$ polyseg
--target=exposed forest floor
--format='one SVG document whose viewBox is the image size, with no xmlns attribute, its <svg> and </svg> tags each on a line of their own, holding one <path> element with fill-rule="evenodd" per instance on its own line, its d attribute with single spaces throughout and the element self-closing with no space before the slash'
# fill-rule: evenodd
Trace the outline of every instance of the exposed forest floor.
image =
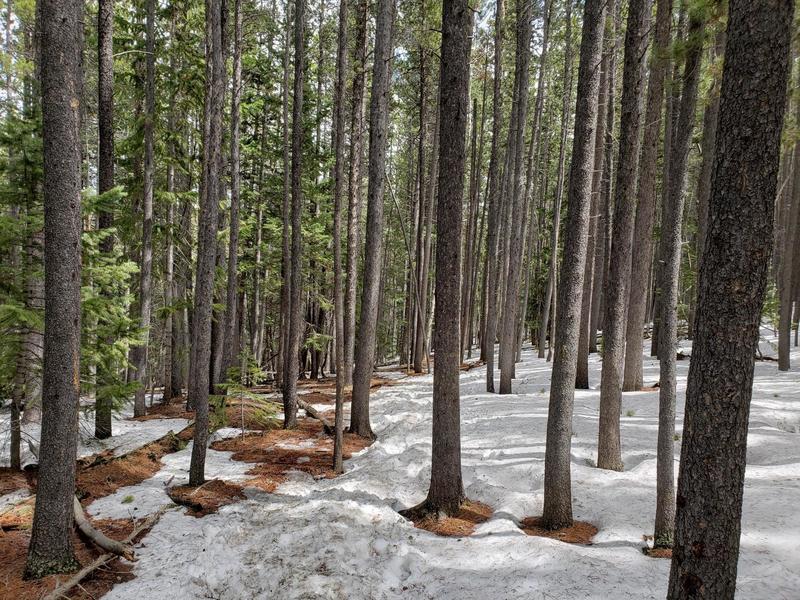
<svg viewBox="0 0 800 600">
<path fill-rule="evenodd" d="M 575 518 L 584 522 L 567 541 L 533 535 L 542 504 L 544 445 L 551 366 L 526 348 L 512 395 L 502 396 L 484 393 L 484 366 L 462 372 L 462 444 L 465 493 L 476 504 L 465 513 L 465 522 L 435 534 L 415 526 L 396 513 L 424 499 L 430 476 L 432 376 L 408 377 L 374 389 L 370 412 L 378 440 L 367 449 L 364 441 L 347 436 L 345 474 L 332 479 L 329 466 L 330 442 L 318 421 L 304 418 L 296 432 L 271 429 L 247 432 L 228 426 L 214 432 L 205 474 L 211 482 L 198 491 L 178 487 L 187 482 L 191 444 L 160 456 L 155 473 L 96 498 L 86 507 L 94 522 L 112 528 L 150 514 L 182 493 L 187 506 L 168 511 L 136 547 L 137 563 L 119 562 L 106 585 L 88 589 L 96 597 L 116 583 L 104 597 L 126 599 L 223 598 L 459 598 L 663 598 L 666 590 L 670 561 L 644 555 L 654 516 L 656 456 L 658 362 L 645 355 L 645 391 L 624 394 L 621 420 L 624 473 L 595 469 L 599 389 L 576 391 L 572 467 Z M 800 370 L 780 374 L 773 361 L 758 361 L 756 370 L 750 426 L 737 598 L 794 598 L 800 586 L 800 525 L 795 516 L 800 497 Z M 331 382 L 304 382 L 305 397 L 332 419 Z M 688 360 L 678 361 L 678 435 L 681 431 Z M 590 359 L 591 385 L 598 386 L 601 362 L 594 354 Z M 171 429 L 179 431 L 187 419 L 151 419 L 135 425 L 173 421 Z M 683 354 L 691 354 L 691 343 L 682 343 Z M 800 363 L 800 351 L 793 351 L 794 364 Z M 17 529 L 3 535 L 26 535 Z"/>
</svg>

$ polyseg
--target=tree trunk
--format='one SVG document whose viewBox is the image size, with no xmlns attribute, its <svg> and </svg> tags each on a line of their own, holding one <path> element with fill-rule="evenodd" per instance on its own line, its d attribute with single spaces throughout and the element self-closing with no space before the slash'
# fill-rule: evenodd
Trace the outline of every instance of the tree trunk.
<svg viewBox="0 0 800 600">
<path fill-rule="evenodd" d="M 789 0 L 730 0 L 720 108 L 710 202 L 708 235 L 701 270 L 696 332 L 688 378 L 686 410 L 678 486 L 675 540 L 668 596 L 671 600 L 689 598 L 733 599 L 735 593 L 749 413 L 756 350 L 771 251 L 780 139 L 785 107 L 793 3 Z"/>
<path fill-rule="evenodd" d="M 702 162 L 697 184 L 697 264 L 701 263 L 707 228 L 708 204 L 709 200 L 714 151 L 716 143 L 716 136 L 719 108 L 719 78 L 716 74 L 708 93 L 707 104 L 705 108 L 702 131 L 703 135 L 701 150 L 702 156 Z M 711 60 L 720 60 L 724 53 L 725 37 L 725 29 L 721 27 L 717 34 Z M 697 293 L 692 294 L 692 314 L 696 312 L 696 301 Z M 693 331 L 690 327 L 689 337 L 693 337 Z"/>
<path fill-rule="evenodd" d="M 303 116 L 303 91 L 305 72 L 305 20 L 306 0 L 295 0 L 294 31 L 294 73 L 292 114 L 291 161 L 291 222 L 292 226 L 290 274 L 289 317 L 286 351 L 284 355 L 283 392 L 284 420 L 283 427 L 287 429 L 296 427 L 297 398 L 298 354 L 303 330 L 302 315 L 302 223 L 303 201 L 302 178 L 302 150 L 304 137 Z"/>
<path fill-rule="evenodd" d="M 393 0 L 378 0 L 376 30 L 370 110 L 369 165 L 369 180 L 367 200 L 367 225 L 365 247 L 369 249 L 365 256 L 363 287 L 353 380 L 350 431 L 364 437 L 374 437 L 369 420 L 369 392 L 375 356 L 377 322 L 383 252 L 383 194 L 385 171 L 386 145 L 388 130 L 389 95 L 393 46 L 392 35 L 395 6 Z"/>
<path fill-rule="evenodd" d="M 344 308 L 344 361 L 345 375 L 344 386 L 352 385 L 355 345 L 356 297 L 358 282 L 358 252 L 360 244 L 360 220 L 362 202 L 361 179 L 363 124 L 367 43 L 367 0 L 359 0 L 356 6 L 355 33 L 354 77 L 352 87 L 352 103 L 351 110 L 348 182 L 348 218 L 347 255 Z"/>
<path fill-rule="evenodd" d="M 653 227 L 655 219 L 656 175 L 665 77 L 669 62 L 667 55 L 670 38 L 670 26 L 672 18 L 672 0 L 657 0 L 656 18 L 645 114 L 643 139 L 639 163 L 638 192 L 631 269 L 631 280 L 626 335 L 625 364 L 623 386 L 623 391 L 637 391 L 643 387 L 642 370 L 643 362 L 642 339 L 648 295 L 641 291 L 648 288 L 653 250 Z"/>
<path fill-rule="evenodd" d="M 238 267 L 240 188 L 240 110 L 242 90 L 242 0 L 234 0 L 234 45 L 231 114 L 230 179 L 230 225 L 225 318 L 224 355 L 222 366 L 222 375 L 224 379 L 227 371 L 237 363 L 238 345 L 234 343 L 237 321 L 238 287 Z"/>
<path fill-rule="evenodd" d="M 522 261 L 524 250 L 523 226 L 527 210 L 526 197 L 524 193 L 524 160 L 525 146 L 524 142 L 528 100 L 530 51 L 532 31 L 532 4 L 521 0 L 517 4 L 517 40 L 515 72 L 515 87 L 518 95 L 512 100 L 513 111 L 509 137 L 514 136 L 513 146 L 514 150 L 513 163 L 509 160 L 509 164 L 513 169 L 510 182 L 509 210 L 512 220 L 510 224 L 510 247 L 507 276 L 504 281 L 505 293 L 503 312 L 503 323 L 500 340 L 500 359 L 501 377 L 499 393 L 504 394 L 511 393 L 516 353 L 517 314 L 520 308 L 519 296 Z M 569 36 L 571 24 L 571 0 L 567 2 L 567 65 L 571 60 Z"/>
<path fill-rule="evenodd" d="M 566 156 L 567 136 L 569 124 L 569 104 L 571 100 L 572 78 L 571 21 L 571 0 L 567 0 L 567 19 L 565 39 L 564 85 L 569 91 L 563 95 L 562 115 L 557 182 L 553 205 L 553 225 L 551 233 L 548 280 L 542 312 L 538 350 L 538 358 L 545 358 L 545 353 L 544 349 L 550 328 L 551 316 L 550 309 L 555 304 L 553 300 L 556 290 L 558 251 L 558 243 L 560 228 L 561 205 L 563 197 L 564 175 Z M 550 348 L 552 352 L 553 339 L 550 335 Z"/>
<path fill-rule="evenodd" d="M 578 77 L 572 156 L 568 189 L 568 206 L 567 221 L 556 327 L 558 345 L 555 349 L 552 376 L 547 428 L 545 464 L 543 522 L 546 528 L 554 529 L 572 524 L 571 477 L 571 434 L 584 264 L 586 257 L 592 177 L 594 166 L 594 140 L 596 131 L 600 77 L 599 65 L 602 52 L 606 7 L 605 0 L 586 0 L 584 5 L 583 26 Z"/>
<path fill-rule="evenodd" d="M 503 104 L 502 81 L 503 74 L 502 57 L 504 4 L 503 0 L 496 0 L 494 43 L 493 119 L 492 130 L 492 138 L 488 176 L 489 180 L 487 242 L 484 270 L 486 283 L 485 288 L 486 305 L 485 310 L 485 328 L 483 336 L 483 352 L 486 363 L 486 392 L 495 392 L 494 377 L 495 343 L 497 335 L 497 301 L 496 292 L 498 285 L 497 259 L 499 240 L 501 193 L 500 189 L 501 147 L 500 137 L 502 133 Z"/>
<path fill-rule="evenodd" d="M 661 290 L 662 295 L 661 310 L 660 349 L 659 421 L 657 455 L 657 496 L 654 540 L 656 546 L 671 546 L 674 523 L 674 443 L 676 392 L 677 314 L 678 289 L 681 252 L 681 235 L 684 201 L 684 183 L 693 128 L 703 49 L 704 19 L 693 15 L 690 19 L 683 77 L 683 88 L 675 134 L 672 141 L 669 162 L 667 201 L 662 210 L 662 223 L 661 232 L 663 255 Z"/>
<path fill-rule="evenodd" d="M 276 386 L 282 389 L 285 384 L 284 375 L 288 359 L 287 351 L 288 345 L 291 284 L 290 262 L 291 246 L 291 152 L 289 132 L 289 90 L 291 18 L 290 14 L 292 3 L 286 3 L 285 15 L 282 96 L 282 145 L 283 187 L 281 215 L 282 219 L 282 239 L 281 272 L 282 281 L 280 305 L 278 367 L 275 374 Z M 262 220 L 262 207 L 259 203 L 258 212 L 258 223 L 256 253 L 256 267 L 253 303 L 253 338 L 252 351 L 257 361 L 260 354 L 259 334 L 260 310 L 260 271 Z"/>
<path fill-rule="evenodd" d="M 206 0 L 206 94 L 204 119 L 208 124 L 203 146 L 203 165 L 204 181 L 198 220 L 198 236 L 192 358 L 195 364 L 190 368 L 189 395 L 195 410 L 195 430 L 190 467 L 190 486 L 203 484 L 208 429 L 209 393 L 214 271 L 217 246 L 216 236 L 218 221 L 220 179 L 222 167 L 222 124 L 225 89 L 224 84 L 223 37 L 225 6 L 224 0 Z"/>
<path fill-rule="evenodd" d="M 345 126 L 346 112 L 345 91 L 347 72 L 348 10 L 347 0 L 340 0 L 336 69 L 336 80 L 334 94 L 333 121 L 333 144 L 335 159 L 333 174 L 334 186 L 333 244 L 334 248 L 334 330 L 336 383 L 335 400 L 335 430 L 333 460 L 333 471 L 340 474 L 343 470 L 343 457 L 344 387 L 346 379 L 344 357 L 344 296 L 342 266 L 341 217 L 346 180 L 345 167 Z"/>
<path fill-rule="evenodd" d="M 450 516 L 456 515 L 464 498 L 461 469 L 460 422 L 460 323 L 459 319 L 461 266 L 460 261 L 466 145 L 465 138 L 469 108 L 469 88 L 472 12 L 467 0 L 444 0 L 442 15 L 441 75 L 440 80 L 440 130 L 439 191 L 436 215 L 439 233 L 436 246 L 434 328 L 436 359 L 434 375 L 431 480 L 427 498 L 417 511 Z"/>
<path fill-rule="evenodd" d="M 603 217 L 604 209 L 602 205 L 603 167 L 605 152 L 606 106 L 608 99 L 609 77 L 608 69 L 610 56 L 605 52 L 601 62 L 601 78 L 598 102 L 597 130 L 595 135 L 594 160 L 594 169 L 592 183 L 591 217 L 587 247 L 587 257 L 584 269 L 584 279 L 576 378 L 575 389 L 589 389 L 588 359 L 591 348 L 590 339 L 595 332 L 591 330 L 593 312 L 599 304 L 599 289 L 595 293 L 596 277 L 602 278 L 602 271 L 596 266 L 604 261 L 597 255 L 602 255 L 604 238 L 603 233 L 604 221 Z"/>
<path fill-rule="evenodd" d="M 45 234 L 45 336 L 44 340 L 42 425 L 36 501 L 25 572 L 25 578 L 39 578 L 48 574 L 68 572 L 78 567 L 72 544 L 73 504 L 76 466 L 78 410 L 80 389 L 81 179 L 80 107 L 83 96 L 82 83 L 83 79 L 82 60 L 84 3 L 80 0 L 41 0 L 38 13 L 41 47 L 41 75 L 43 134 L 43 179 Z"/>
<path fill-rule="evenodd" d="M 134 416 L 142 416 L 146 413 L 145 398 L 148 372 L 147 367 L 150 324 L 152 308 L 152 255 L 154 172 L 155 71 L 155 0 L 146 0 L 146 53 L 144 143 L 144 163 L 142 225 L 142 246 L 140 268 L 139 307 L 139 326 L 142 332 L 141 345 L 136 347 L 134 366 L 136 373 L 136 379 L 139 385 L 135 393 Z"/>
<path fill-rule="evenodd" d="M 619 147 L 614 202 L 614 213 L 609 271 L 609 282 L 606 288 L 605 316 L 603 326 L 603 351 L 597 468 L 621 471 L 623 467 L 620 446 L 619 420 L 621 408 L 625 345 L 625 331 L 628 295 L 630 285 L 633 232 L 636 207 L 636 183 L 638 162 L 641 143 L 640 137 L 644 83 L 644 72 L 651 7 L 651 0 L 631 0 L 629 5 L 625 44 Z"/>
</svg>

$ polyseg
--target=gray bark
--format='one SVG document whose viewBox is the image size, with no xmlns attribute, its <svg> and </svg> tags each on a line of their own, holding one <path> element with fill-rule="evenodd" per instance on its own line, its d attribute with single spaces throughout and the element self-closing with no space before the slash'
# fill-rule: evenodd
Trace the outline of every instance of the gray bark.
<svg viewBox="0 0 800 600">
<path fill-rule="evenodd" d="M 41 0 L 38 11 L 41 40 L 41 80 L 43 131 L 43 176 L 45 235 L 45 325 L 43 379 L 42 425 L 36 500 L 25 574 L 26 578 L 37 578 L 53 573 L 69 572 L 78 566 L 72 544 L 73 506 L 76 466 L 78 406 L 80 390 L 81 178 L 80 122 L 83 78 L 82 64 L 84 4 L 82 0 Z"/>
<path fill-rule="evenodd" d="M 642 337 L 647 309 L 648 294 L 641 292 L 649 287 L 650 270 L 653 252 L 653 227 L 655 219 L 656 177 L 661 118 L 664 94 L 664 82 L 669 62 L 667 55 L 669 44 L 673 0 L 657 0 L 655 31 L 651 55 L 642 147 L 639 159 L 638 196 L 634 233 L 628 315 L 626 333 L 625 364 L 623 386 L 623 391 L 636 391 L 643 387 L 642 372 L 643 359 L 642 346 Z"/>
<path fill-rule="evenodd" d="M 136 379 L 139 385 L 135 393 L 134 416 L 142 416 L 146 413 L 145 394 L 148 382 L 148 372 L 147 368 L 150 325 L 152 309 L 152 256 L 154 171 L 155 71 L 155 0 L 146 0 L 146 53 L 144 139 L 144 163 L 142 221 L 142 245 L 140 265 L 139 304 L 139 326 L 142 331 L 141 345 L 136 347 L 134 366 L 136 373 Z"/>
<path fill-rule="evenodd" d="M 296 0 L 294 19 L 294 72 L 292 114 L 291 157 L 291 232 L 290 289 L 288 311 L 288 329 L 284 357 L 283 387 L 284 429 L 296 427 L 297 399 L 297 383 L 299 367 L 299 359 L 298 354 L 303 333 L 302 312 L 302 223 L 303 201 L 302 178 L 302 151 L 304 135 L 303 114 L 305 63 L 305 20 L 306 0 Z"/>
<path fill-rule="evenodd" d="M 661 291 L 661 328 L 659 334 L 660 377 L 659 396 L 659 421 L 657 455 L 657 496 L 654 540 L 656 545 L 670 546 L 674 522 L 674 445 L 676 390 L 677 319 L 678 281 L 681 253 L 681 236 L 684 202 L 684 182 L 694 121 L 703 50 L 704 20 L 693 14 L 690 19 L 683 77 L 683 88 L 675 134 L 672 142 L 668 165 L 669 171 L 666 201 L 662 210 L 662 222 L 661 233 L 663 256 Z"/>
<path fill-rule="evenodd" d="M 570 525 L 572 521 L 571 466 L 571 445 L 572 419 L 584 265 L 586 258 L 592 174 L 594 167 L 594 141 L 596 129 L 606 2 L 602 0 L 585 0 L 582 38 L 581 42 L 571 168 L 569 177 L 567 227 L 565 237 L 565 258 L 563 262 L 556 323 L 557 345 L 554 356 L 548 416 L 545 464 L 543 524 L 552 529 Z"/>
<path fill-rule="evenodd" d="M 391 74 L 391 58 L 393 49 L 392 34 L 395 8 L 394 0 L 379 0 L 377 9 L 376 32 L 370 109 L 369 178 L 367 201 L 367 225 L 365 247 L 369 249 L 365 254 L 364 276 L 360 317 L 357 338 L 351 409 L 350 431 L 365 437 L 373 437 L 369 417 L 369 403 L 370 383 L 374 366 L 378 309 L 383 251 L 383 195 L 389 108 L 388 104 Z"/>
<path fill-rule="evenodd" d="M 688 378 L 685 420 L 678 485 L 675 539 L 668 596 L 670 600 L 689 598 L 733 599 L 735 592 L 745 467 L 747 435 L 755 356 L 772 243 L 773 215 L 788 72 L 793 4 L 791 0 L 730 0 L 720 108 L 710 202 L 708 235 L 701 270 L 696 332 Z"/>
<path fill-rule="evenodd" d="M 195 431 L 190 466 L 190 485 L 201 485 L 204 481 L 204 473 L 208 425 L 213 289 L 217 243 L 216 236 L 218 223 L 220 178 L 222 169 L 222 126 L 225 89 L 224 85 L 223 36 L 225 5 L 224 0 L 206 0 L 206 94 L 204 116 L 207 125 L 203 148 L 203 164 L 204 180 L 198 219 L 198 237 L 193 332 L 192 358 L 194 363 L 190 368 L 189 395 L 195 410 Z"/>
<path fill-rule="evenodd" d="M 517 93 L 512 101 L 513 109 L 509 138 L 514 137 L 513 144 L 514 154 L 508 165 L 512 168 L 507 198 L 511 217 L 507 276 L 504 281 L 505 292 L 504 296 L 503 319 L 500 340 L 500 359 L 501 377 L 499 393 L 504 394 L 511 394 L 516 354 L 517 315 L 520 308 L 519 296 L 522 256 L 524 251 L 523 225 L 527 211 L 526 198 L 524 192 L 524 158 L 525 146 L 524 142 L 528 100 L 530 51 L 532 31 L 532 3 L 520 0 L 517 3 L 517 40 L 515 72 L 515 86 Z M 571 20 L 571 0 L 568 0 L 567 48 L 570 48 L 569 35 Z M 567 51 L 567 65 L 571 59 L 570 51 Z"/>
<path fill-rule="evenodd" d="M 636 208 L 636 181 L 641 139 L 642 102 L 644 95 L 644 70 L 646 57 L 651 6 L 650 0 L 631 0 L 629 5 L 625 44 L 619 144 L 614 202 L 614 213 L 608 283 L 606 287 L 605 315 L 603 323 L 603 355 L 599 422 L 597 467 L 603 469 L 622 470 L 619 427 L 619 419 L 621 408 L 625 345 L 625 331 L 628 295 L 630 285 L 633 232 Z"/>
</svg>

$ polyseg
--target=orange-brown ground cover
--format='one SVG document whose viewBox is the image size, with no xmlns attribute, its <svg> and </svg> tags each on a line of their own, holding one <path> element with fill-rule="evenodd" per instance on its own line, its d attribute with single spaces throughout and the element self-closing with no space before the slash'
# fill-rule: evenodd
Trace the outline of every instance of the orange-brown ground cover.
<svg viewBox="0 0 800 600">
<path fill-rule="evenodd" d="M 580 521 L 575 521 L 571 527 L 553 530 L 548 529 L 541 527 L 541 517 L 527 517 L 520 522 L 520 527 L 526 534 L 534 536 L 545 537 L 568 543 L 586 545 L 590 545 L 594 536 L 598 531 L 597 527 L 589 523 Z"/>
<path fill-rule="evenodd" d="M 210 480 L 199 486 L 191 486 L 187 485 L 175 486 L 168 490 L 169 497 L 176 503 L 187 507 L 190 515 L 200 517 L 216 512 L 222 506 L 237 502 L 245 497 L 241 486 L 221 480 Z"/>
<path fill-rule="evenodd" d="M 211 445 L 212 449 L 233 452 L 232 459 L 244 462 L 255 463 L 248 473 L 255 477 L 243 483 L 271 493 L 284 481 L 290 471 L 301 471 L 316 477 L 330 478 L 335 476 L 332 467 L 333 442 L 331 437 L 324 434 L 321 422 L 310 418 L 298 419 L 298 428 L 288 430 L 278 429 L 265 432 L 252 433 L 215 442 Z M 348 458 L 369 445 L 372 441 L 352 434 L 344 433 L 343 457 Z"/>
<path fill-rule="evenodd" d="M 417 528 L 424 529 L 438 535 L 448 537 L 465 537 L 471 535 L 478 524 L 485 522 L 491 517 L 493 510 L 490 506 L 477 501 L 465 500 L 456 516 L 437 518 L 433 516 L 427 516 L 412 521 Z"/>
</svg>

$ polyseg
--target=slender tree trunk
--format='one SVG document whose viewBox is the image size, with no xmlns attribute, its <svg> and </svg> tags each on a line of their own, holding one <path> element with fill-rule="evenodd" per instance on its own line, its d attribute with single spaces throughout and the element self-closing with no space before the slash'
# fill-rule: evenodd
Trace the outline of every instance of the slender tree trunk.
<svg viewBox="0 0 800 600">
<path fill-rule="evenodd" d="M 365 255 L 364 277 L 353 380 L 350 431 L 364 437 L 374 437 L 369 420 L 369 397 L 370 385 L 375 358 L 376 335 L 383 252 L 383 194 L 385 171 L 386 146 L 388 131 L 389 94 L 391 73 L 391 59 L 393 48 L 392 33 L 395 7 L 394 0 L 379 0 L 377 8 L 376 33 L 370 111 L 369 172 L 367 227 L 365 245 L 369 250 Z"/>
<path fill-rule="evenodd" d="M 360 244 L 360 220 L 362 201 L 361 181 L 362 149 L 367 41 L 367 0 L 359 0 L 356 6 L 354 39 L 355 51 L 353 66 L 354 70 L 351 98 L 350 147 L 349 151 L 348 190 L 347 256 L 344 309 L 344 342 L 345 386 L 352 385 L 352 377 L 355 349 L 356 297 L 358 281 L 358 252 Z"/>
<path fill-rule="evenodd" d="M 701 263 L 707 230 L 708 207 L 715 145 L 719 108 L 719 78 L 716 74 L 708 93 L 707 104 L 705 108 L 702 131 L 703 137 L 701 149 L 702 157 L 701 168 L 697 184 L 697 264 Z M 724 53 L 725 37 L 725 30 L 720 27 L 713 50 L 712 60 L 719 60 Z M 696 313 L 696 291 L 692 296 L 691 304 L 692 308 L 691 313 Z M 690 327 L 689 337 L 693 337 L 693 331 Z"/>
<path fill-rule="evenodd" d="M 460 260 L 466 146 L 465 139 L 469 106 L 469 88 L 472 12 L 467 0 L 443 0 L 440 93 L 440 134 L 439 189 L 436 218 L 439 230 L 436 248 L 436 280 L 434 316 L 434 343 L 436 350 L 436 365 L 434 379 L 431 480 L 428 495 L 423 504 L 410 511 L 452 516 L 458 513 L 464 497 L 461 468 L 460 423 L 460 331 L 459 310 L 461 265 Z"/>
<path fill-rule="evenodd" d="M 283 385 L 284 429 L 294 428 L 296 424 L 297 401 L 298 355 L 302 334 L 302 229 L 303 196 L 302 183 L 302 150 L 304 137 L 303 114 L 303 91 L 305 72 L 305 20 L 306 0 L 295 0 L 294 31 L 294 75 L 292 113 L 291 164 L 291 219 L 292 229 L 291 242 L 289 324 L 284 366 Z"/>
<path fill-rule="evenodd" d="M 638 194 L 631 269 L 631 281 L 626 332 L 625 365 L 623 385 L 623 391 L 635 391 L 643 388 L 642 369 L 643 363 L 642 340 L 648 296 L 641 291 L 648 288 L 653 251 L 653 229 L 656 205 L 656 177 L 659 139 L 664 92 L 664 82 L 669 61 L 667 56 L 670 36 L 670 26 L 672 18 L 672 0 L 657 0 L 655 30 L 651 57 L 642 146 L 639 161 Z"/>
<path fill-rule="evenodd" d="M 571 463 L 571 447 L 572 419 L 584 267 L 589 226 L 592 175 L 594 167 L 594 141 L 596 130 L 601 57 L 602 53 L 606 4 L 605 0 L 587 0 L 584 4 L 583 27 L 578 78 L 572 155 L 568 191 L 568 206 L 567 223 L 556 326 L 558 344 L 554 356 L 548 417 L 545 463 L 543 523 L 547 528 L 555 529 L 572 524 Z"/>
<path fill-rule="evenodd" d="M 146 9 L 146 54 L 144 140 L 144 164 L 142 222 L 142 247 L 140 267 L 139 306 L 139 325 L 142 331 L 141 345 L 136 347 L 134 366 L 136 373 L 136 379 L 139 385 L 135 393 L 134 416 L 142 416 L 146 413 L 145 394 L 148 380 L 147 367 L 150 323 L 152 310 L 152 254 L 154 168 L 155 72 L 155 0 L 147 0 Z"/>
<path fill-rule="evenodd" d="M 599 303 L 599 294 L 595 295 L 598 255 L 602 254 L 603 246 L 603 231 L 602 181 L 605 145 L 606 107 L 608 92 L 608 53 L 604 53 L 601 63 L 601 78 L 598 102 L 597 128 L 595 138 L 594 169 L 592 183 L 591 217 L 587 247 L 587 256 L 584 272 L 584 280 L 576 378 L 576 389 L 589 389 L 588 360 L 590 349 L 590 338 L 594 332 L 590 331 L 593 311 Z"/>
<path fill-rule="evenodd" d="M 555 293 L 557 276 L 558 244 L 560 229 L 560 217 L 564 183 L 564 174 L 566 158 L 567 135 L 569 126 L 569 106 L 571 99 L 572 79 L 571 19 L 571 0 L 567 0 L 567 20 L 565 37 L 566 41 L 564 71 L 564 87 L 569 90 L 564 96 L 562 108 L 562 118 L 556 191 L 553 203 L 553 227 L 551 232 L 548 280 L 542 312 L 538 352 L 538 358 L 545 358 L 545 345 L 550 327 L 551 318 L 550 309 L 555 304 L 553 300 Z M 554 341 L 551 335 L 550 344 L 551 352 Z"/>
<path fill-rule="evenodd" d="M 486 305 L 485 310 L 485 328 L 483 336 L 483 352 L 486 363 L 486 391 L 494 393 L 494 367 L 495 353 L 494 348 L 497 335 L 497 308 L 498 304 L 496 293 L 498 280 L 497 261 L 499 240 L 501 192 L 500 194 L 501 141 L 503 112 L 502 73 L 504 0 L 496 0 L 494 43 L 493 119 L 492 130 L 492 138 L 488 176 L 489 180 L 487 237 L 487 244 L 484 268 Z"/>
<path fill-rule="evenodd" d="M 285 384 L 284 375 L 288 359 L 289 313 L 290 309 L 291 281 L 290 264 L 291 244 L 291 150 L 289 132 L 289 79 L 291 48 L 290 44 L 291 22 L 290 11 L 293 3 L 287 3 L 285 11 L 285 21 L 282 93 L 282 135 L 283 147 L 282 162 L 283 168 L 282 221 L 282 256 L 281 267 L 282 285 L 281 290 L 278 365 L 275 376 L 276 384 L 282 389 Z M 259 281 L 260 275 L 262 208 L 259 203 L 258 213 L 257 254 L 253 307 L 253 320 L 256 331 L 253 337 L 254 342 L 252 352 L 256 357 L 260 357 L 259 331 L 258 324 L 260 320 L 260 296 Z"/>
<path fill-rule="evenodd" d="M 336 80 L 334 94 L 333 146 L 335 157 L 334 172 L 334 215 L 333 234 L 334 256 L 334 330 L 336 383 L 335 408 L 335 429 L 333 463 L 333 471 L 340 474 L 343 470 L 343 459 L 344 387 L 346 379 L 344 357 L 344 296 L 342 266 L 341 215 L 346 182 L 345 163 L 345 126 L 346 112 L 345 91 L 347 71 L 348 15 L 347 0 L 340 0 L 336 69 Z"/>
<path fill-rule="evenodd" d="M 603 164 L 595 166 L 601 170 L 600 215 L 597 227 L 600 233 L 596 243 L 600 245 L 596 253 L 593 269 L 594 275 L 592 310 L 590 330 L 590 353 L 598 353 L 598 332 L 603 326 L 603 308 L 606 298 L 606 288 L 608 269 L 608 257 L 610 253 L 611 230 L 613 213 L 612 198 L 614 162 L 613 154 L 616 86 L 617 33 L 619 29 L 620 0 L 613 0 L 609 8 L 608 35 L 604 52 L 602 71 L 606 73 L 607 81 L 603 83 L 606 87 L 605 124 L 603 128 L 604 138 Z"/>
<path fill-rule="evenodd" d="M 509 211 L 512 217 L 510 228 L 510 249 L 505 289 L 503 320 L 500 342 L 501 349 L 500 358 L 501 377 L 500 394 L 511 394 L 516 352 L 517 315 L 520 309 L 519 293 L 522 262 L 524 247 L 523 226 L 527 212 L 526 197 L 524 193 L 524 176 L 525 128 L 527 120 L 527 108 L 528 100 L 530 51 L 532 31 L 532 4 L 523 0 L 517 0 L 517 44 L 515 78 L 519 81 L 516 86 L 518 94 L 513 103 L 515 114 L 509 136 L 514 135 L 514 153 L 510 186 L 510 203 Z M 567 61 L 571 61 L 569 34 L 571 27 L 571 0 L 567 2 Z"/>
<path fill-rule="evenodd" d="M 696 334 L 688 378 L 686 414 L 678 486 L 675 540 L 668 596 L 671 600 L 689 598 L 733 599 L 735 594 L 749 413 L 755 356 L 771 251 L 780 138 L 784 114 L 793 6 L 791 0 L 730 1 L 715 158 L 710 197 L 708 235 L 701 270 Z"/>
<path fill-rule="evenodd" d="M 45 244 L 45 336 L 44 343 L 42 425 L 35 508 L 25 571 L 25 578 L 37 578 L 53 573 L 68 572 L 78 567 L 72 544 L 73 509 L 78 431 L 77 426 L 80 388 L 81 180 L 80 108 L 83 95 L 82 85 L 83 77 L 82 64 L 84 3 L 80 0 L 41 0 L 38 13 L 41 42 L 41 87 L 42 93 Z"/>
<path fill-rule="evenodd" d="M 195 431 L 190 466 L 190 485 L 199 485 L 203 483 L 209 419 L 209 394 L 214 271 L 217 246 L 218 205 L 222 162 L 222 124 L 225 89 L 224 84 L 223 36 L 225 7 L 225 0 L 206 0 L 206 83 L 205 116 L 208 126 L 203 146 L 203 161 L 204 181 L 198 220 L 198 238 L 194 314 L 193 348 L 192 355 L 195 364 L 190 368 L 189 395 L 195 410 Z"/>
<path fill-rule="evenodd" d="M 114 87 L 113 54 L 113 32 L 114 0 L 100 0 L 98 4 L 98 126 L 98 193 L 102 194 L 114 187 L 114 108 L 113 91 Z M 109 382 L 113 376 L 108 366 L 101 363 L 98 367 L 98 381 L 95 410 L 95 438 L 104 439 L 112 436 L 112 398 L 104 391 L 104 384 Z M 103 210 L 99 215 L 99 229 L 103 230 L 113 228 L 113 213 Z M 109 256 L 113 251 L 114 241 L 112 236 L 108 235 L 101 243 L 101 252 Z M 106 345 L 107 341 L 98 339 L 98 343 Z"/>
<path fill-rule="evenodd" d="M 238 347 L 234 342 L 236 326 L 238 320 L 237 309 L 239 291 L 238 280 L 239 217 L 240 207 L 240 109 L 242 90 L 242 0 L 234 0 L 234 39 L 231 120 L 230 172 L 230 224 L 225 320 L 224 349 L 225 354 L 222 365 L 222 373 L 223 379 L 229 369 L 236 364 Z"/>
<path fill-rule="evenodd" d="M 676 390 L 677 314 L 678 289 L 681 252 L 681 230 L 684 201 L 684 183 L 693 128 L 703 50 L 704 19 L 693 14 L 690 19 L 683 77 L 683 88 L 675 136 L 672 141 L 669 162 L 669 187 L 662 213 L 661 233 L 663 252 L 660 348 L 659 424 L 657 454 L 657 496 L 654 540 L 656 546 L 671 546 L 674 523 L 674 445 Z"/>
<path fill-rule="evenodd" d="M 636 183 L 638 162 L 641 144 L 640 136 L 644 85 L 644 72 L 651 7 L 651 0 L 630 0 L 626 33 L 619 145 L 614 203 L 614 213 L 609 273 L 609 283 L 606 287 L 605 317 L 603 327 L 603 352 L 597 466 L 602 469 L 622 470 L 619 427 L 619 419 L 621 408 L 625 345 L 625 331 L 628 295 L 630 285 L 633 232 L 636 208 Z"/>
</svg>

